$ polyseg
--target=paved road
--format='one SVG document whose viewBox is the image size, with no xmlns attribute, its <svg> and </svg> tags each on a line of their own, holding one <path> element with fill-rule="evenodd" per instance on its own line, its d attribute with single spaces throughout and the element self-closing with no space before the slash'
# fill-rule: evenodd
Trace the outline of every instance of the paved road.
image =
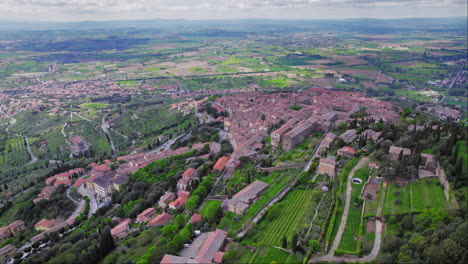
<svg viewBox="0 0 468 264">
<path fill-rule="evenodd" d="M 83 196 L 87 196 L 90 200 L 90 208 L 88 216 L 90 216 L 96 212 L 98 208 L 98 206 L 97 202 L 95 198 L 95 192 L 87 189 L 83 186 L 86 184 L 83 184 L 78 188 L 78 192 Z"/>
<path fill-rule="evenodd" d="M 367 164 L 368 162 L 368 158 L 366 157 L 360 160 L 357 165 L 353 168 L 348 176 L 347 184 L 346 201 L 343 214 L 339 228 L 333 244 L 327 256 L 333 256 L 335 250 L 337 250 L 339 245 L 341 241 L 342 235 L 345 229 L 347 221 L 351 199 L 352 183 L 352 179 L 356 171 Z"/>
</svg>

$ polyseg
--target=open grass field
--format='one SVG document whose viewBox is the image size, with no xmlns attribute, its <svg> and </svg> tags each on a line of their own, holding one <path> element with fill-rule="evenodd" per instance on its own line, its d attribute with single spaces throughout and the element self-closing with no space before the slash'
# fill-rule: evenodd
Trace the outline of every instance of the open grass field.
<svg viewBox="0 0 468 264">
<path fill-rule="evenodd" d="M 394 183 L 390 183 L 387 190 L 383 213 L 386 214 L 391 214 L 404 213 L 416 211 L 421 211 L 427 207 L 443 209 L 447 207 L 447 203 L 445 197 L 442 186 L 438 184 L 439 180 L 436 178 L 426 178 L 410 184 L 406 184 L 399 187 Z"/>
<path fill-rule="evenodd" d="M 296 232 L 305 224 L 307 225 L 306 220 L 302 218 L 307 212 L 312 211 L 317 204 L 316 199 L 314 199 L 314 193 L 318 192 L 318 197 L 320 198 L 321 194 L 319 190 L 308 189 L 306 190 L 295 190 L 290 192 L 281 203 L 281 210 L 279 214 L 276 218 L 269 220 L 265 217 L 255 228 L 252 239 L 261 244 L 276 246 L 281 246 L 281 240 L 283 236 L 288 237 L 288 242 Z"/>
</svg>

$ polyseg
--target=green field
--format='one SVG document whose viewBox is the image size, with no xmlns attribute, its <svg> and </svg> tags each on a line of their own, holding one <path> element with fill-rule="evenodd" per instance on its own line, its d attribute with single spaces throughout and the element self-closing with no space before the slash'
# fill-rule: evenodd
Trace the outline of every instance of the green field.
<svg viewBox="0 0 468 264">
<path fill-rule="evenodd" d="M 427 207 L 442 209 L 446 209 L 447 204 L 443 190 L 437 178 L 426 178 L 410 184 L 399 184 L 403 186 L 398 187 L 396 184 L 392 183 L 388 185 L 383 212 L 385 214 L 390 214 L 405 213 L 417 211 L 421 211 Z"/>
</svg>

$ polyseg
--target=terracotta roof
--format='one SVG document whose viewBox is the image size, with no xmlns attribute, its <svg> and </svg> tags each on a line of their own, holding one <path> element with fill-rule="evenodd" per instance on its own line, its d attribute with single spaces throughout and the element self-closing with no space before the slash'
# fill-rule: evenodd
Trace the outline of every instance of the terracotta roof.
<svg viewBox="0 0 468 264">
<path fill-rule="evenodd" d="M 219 158 L 215 165 L 214 164 L 213 170 L 215 170 L 222 171 L 229 160 L 231 158 L 227 156 L 222 156 L 224 157 Z"/>
<path fill-rule="evenodd" d="M 182 175 L 183 178 L 191 179 L 192 178 L 196 176 L 194 175 L 196 175 L 198 171 L 197 170 L 193 168 L 190 168 L 186 170 Z"/>
<path fill-rule="evenodd" d="M 151 220 L 147 225 L 150 226 L 155 226 L 162 225 L 168 221 L 171 217 L 171 215 L 165 212 L 163 213 L 158 215 Z"/>
<path fill-rule="evenodd" d="M 114 236 L 118 237 L 122 235 L 122 233 L 126 233 L 126 230 L 129 229 L 129 223 L 132 221 L 130 220 L 132 219 L 128 218 L 118 224 L 118 225 L 111 229 L 111 235 Z"/>
<path fill-rule="evenodd" d="M 210 233 L 204 243 L 195 257 L 196 260 L 200 263 L 211 263 L 213 259 L 215 253 L 220 250 L 224 243 L 226 238 L 226 232 L 222 230 L 218 229 L 217 228 L 214 232 Z"/>
<path fill-rule="evenodd" d="M 196 223 L 202 220 L 202 216 L 200 214 L 196 213 L 194 213 L 191 218 L 190 217 L 189 223 Z"/>
<path fill-rule="evenodd" d="M 55 219 L 50 220 L 46 219 L 42 219 L 42 220 L 35 224 L 34 226 L 36 229 L 40 227 L 44 227 L 49 229 L 53 227 L 54 226 L 59 223 L 59 221 Z"/>
<path fill-rule="evenodd" d="M 156 210 L 153 208 L 149 208 L 145 210 L 137 216 L 137 219 L 142 222 L 145 222 L 150 220 L 150 218 L 156 214 Z"/>
</svg>

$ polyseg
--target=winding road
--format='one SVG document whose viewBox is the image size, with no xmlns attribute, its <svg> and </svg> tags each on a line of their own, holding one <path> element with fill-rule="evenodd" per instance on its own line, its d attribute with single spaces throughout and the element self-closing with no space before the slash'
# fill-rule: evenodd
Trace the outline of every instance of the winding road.
<svg viewBox="0 0 468 264">
<path fill-rule="evenodd" d="M 383 224 L 380 219 L 382 212 L 383 203 L 386 191 L 386 185 L 384 184 L 382 189 L 380 202 L 377 211 L 376 216 L 376 227 L 374 244 L 370 254 L 360 258 L 351 256 L 333 256 L 334 252 L 338 247 L 346 224 L 346 220 L 348 215 L 349 209 L 350 196 L 351 184 L 353 176 L 356 170 L 360 168 L 367 163 L 368 159 L 367 157 L 361 160 L 353 169 L 350 174 L 348 178 L 347 198 L 346 202 L 345 211 L 343 215 L 337 235 L 335 238 L 333 245 L 330 251 L 327 255 L 319 257 L 310 258 L 309 263 L 328 262 L 350 262 L 357 263 L 355 262 L 363 263 L 373 261 L 377 256 L 379 252 L 382 241 Z"/>
</svg>

